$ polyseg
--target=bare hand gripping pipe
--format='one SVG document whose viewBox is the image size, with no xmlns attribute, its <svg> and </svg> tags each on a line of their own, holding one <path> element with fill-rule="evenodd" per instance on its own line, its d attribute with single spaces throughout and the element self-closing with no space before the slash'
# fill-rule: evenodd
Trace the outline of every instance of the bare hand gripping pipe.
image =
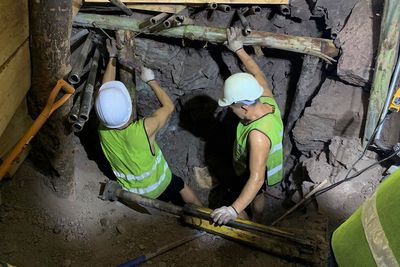
<svg viewBox="0 0 400 267">
<path fill-rule="evenodd" d="M 49 97 L 46 105 L 42 111 L 28 130 L 13 149 L 11 152 L 0 166 L 0 181 L 2 180 L 9 170 L 12 165 L 14 161 L 23 150 L 26 145 L 29 144 L 32 139 L 37 133 L 53 112 L 63 105 L 72 95 L 76 91 L 73 87 L 63 80 L 58 80 L 57 84 L 52 90 Z M 56 101 L 57 96 L 62 88 L 65 93 L 61 98 Z"/>
</svg>

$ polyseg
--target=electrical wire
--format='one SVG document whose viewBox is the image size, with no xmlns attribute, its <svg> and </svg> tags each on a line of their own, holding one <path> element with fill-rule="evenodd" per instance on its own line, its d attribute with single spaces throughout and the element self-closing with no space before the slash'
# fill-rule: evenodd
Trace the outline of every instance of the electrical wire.
<svg viewBox="0 0 400 267">
<path fill-rule="evenodd" d="M 335 183 L 316 192 L 313 197 L 314 198 L 322 194 L 331 190 L 339 185 L 343 183 L 351 180 L 355 178 L 364 172 L 373 167 L 386 161 L 395 156 L 398 152 L 397 150 L 395 151 L 387 157 L 383 159 L 368 166 L 349 177 L 349 176 L 351 172 L 354 168 L 355 166 L 364 156 L 374 139 L 373 137 L 374 137 L 380 127 L 383 123 L 388 117 L 388 116 L 392 113 L 388 112 L 382 121 L 376 126 L 361 155 L 360 156 L 351 166 L 343 179 Z"/>
<path fill-rule="evenodd" d="M 390 159 L 399 153 L 399 151 L 397 150 L 395 151 L 387 157 L 383 159 L 368 166 L 349 177 L 347 177 L 327 187 L 322 189 L 314 194 L 314 198 L 334 188 L 343 183 L 351 180 L 359 176 L 359 175 L 375 166 L 384 162 Z"/>
</svg>

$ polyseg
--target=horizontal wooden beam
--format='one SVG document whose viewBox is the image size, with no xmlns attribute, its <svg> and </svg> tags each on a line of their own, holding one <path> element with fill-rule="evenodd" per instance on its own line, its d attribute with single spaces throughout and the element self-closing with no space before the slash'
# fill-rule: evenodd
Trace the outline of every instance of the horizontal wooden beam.
<svg viewBox="0 0 400 267">
<path fill-rule="evenodd" d="M 332 40 L 317 38 L 294 36 L 283 34 L 258 31 L 254 31 L 249 35 L 244 37 L 244 45 L 255 45 L 277 49 L 312 55 L 319 57 L 327 61 L 332 61 L 333 57 L 337 56 L 339 51 L 334 44 Z M 183 38 L 193 40 L 207 41 L 215 43 L 224 43 L 226 40 L 226 29 L 191 25 L 186 25 L 167 29 L 151 34 L 162 36 L 176 38 Z M 126 17 L 102 15 L 95 14 L 79 13 L 74 20 L 74 26 L 93 27 L 93 22 L 100 27 L 111 30 L 117 30 L 121 29 L 139 32 L 139 24 L 143 22 L 136 20 L 131 17 Z"/>
<path fill-rule="evenodd" d="M 248 5 L 255 4 L 259 5 L 266 4 L 288 4 L 290 0 L 220 0 L 216 1 L 204 0 L 155 0 L 151 1 L 147 0 L 122 0 L 123 3 L 130 3 L 137 4 L 141 3 L 148 4 L 154 3 L 152 4 L 206 4 L 210 3 L 225 4 L 250 4 Z M 86 3 L 107 3 L 110 1 L 106 0 L 85 0 Z"/>
<path fill-rule="evenodd" d="M 126 6 L 131 9 L 138 10 L 153 11 L 158 12 L 173 13 L 178 13 L 185 9 L 187 5 L 169 4 L 162 5 L 158 4 L 131 4 L 127 3 Z"/>
</svg>

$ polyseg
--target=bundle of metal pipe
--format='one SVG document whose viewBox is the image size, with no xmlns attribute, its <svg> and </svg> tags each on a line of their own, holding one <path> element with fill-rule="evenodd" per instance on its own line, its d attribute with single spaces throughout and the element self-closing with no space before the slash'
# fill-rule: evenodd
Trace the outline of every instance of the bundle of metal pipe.
<svg viewBox="0 0 400 267">
<path fill-rule="evenodd" d="M 68 80 L 72 85 L 78 84 L 80 82 L 83 68 L 92 47 L 93 34 L 94 33 L 90 32 L 87 37 L 84 44 L 83 45 L 81 50 L 77 61 L 73 63 L 72 69 L 69 75 Z"/>
<path fill-rule="evenodd" d="M 100 52 L 98 48 L 96 46 L 96 48 L 92 61 L 91 67 L 85 88 L 82 93 L 82 101 L 79 113 L 79 119 L 83 120 L 85 123 L 89 118 L 89 114 L 91 109 L 93 105 L 93 98 L 94 88 L 98 71 L 98 63 L 100 56 Z"/>
</svg>

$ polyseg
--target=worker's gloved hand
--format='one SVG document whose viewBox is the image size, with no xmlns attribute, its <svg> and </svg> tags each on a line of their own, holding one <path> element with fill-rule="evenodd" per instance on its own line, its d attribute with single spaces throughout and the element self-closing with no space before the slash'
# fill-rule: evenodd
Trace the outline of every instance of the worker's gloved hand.
<svg viewBox="0 0 400 267">
<path fill-rule="evenodd" d="M 213 219 L 213 221 L 219 225 L 225 224 L 231 220 L 235 220 L 237 218 L 238 214 L 235 209 L 231 206 L 228 207 L 224 206 L 214 210 L 211 214 L 211 216 Z"/>
<path fill-rule="evenodd" d="M 112 39 L 106 39 L 106 47 L 110 58 L 116 58 L 117 56 L 118 51 L 116 46 L 116 42 L 115 39 L 111 38 Z"/>
<path fill-rule="evenodd" d="M 227 42 L 225 43 L 227 48 L 231 50 L 233 52 L 235 52 L 242 48 L 243 48 L 243 37 L 242 32 L 240 28 L 239 28 L 232 27 L 227 29 Z"/>
<path fill-rule="evenodd" d="M 142 80 L 146 83 L 148 83 L 150 81 L 155 80 L 155 76 L 154 72 L 150 69 L 143 66 L 141 66 L 141 74 L 140 76 Z"/>
</svg>

